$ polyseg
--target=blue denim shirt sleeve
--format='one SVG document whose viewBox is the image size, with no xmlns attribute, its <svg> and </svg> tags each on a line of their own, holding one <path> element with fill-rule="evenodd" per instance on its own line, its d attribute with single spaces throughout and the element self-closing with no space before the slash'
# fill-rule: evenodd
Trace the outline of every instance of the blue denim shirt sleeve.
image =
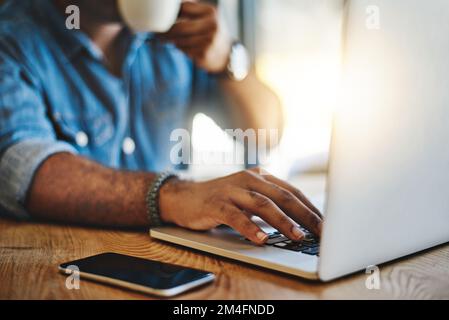
<svg viewBox="0 0 449 320">
<path fill-rule="evenodd" d="M 68 144 L 63 142 L 56 142 L 51 140 L 29 139 L 15 144 L 7 149 L 1 158 L 0 163 L 0 183 L 1 187 L 0 196 L 0 216 L 4 215 L 20 219 L 27 219 L 29 216 L 25 209 L 25 202 L 28 190 L 32 182 L 35 172 L 44 161 L 50 156 L 57 153 L 64 152 L 76 153 L 75 149 Z"/>
<path fill-rule="evenodd" d="M 35 172 L 43 161 L 51 155 L 60 152 L 77 152 L 72 146 L 66 143 L 57 141 L 54 131 L 47 117 L 43 101 L 38 89 L 33 85 L 32 76 L 19 64 L 5 54 L 0 53 L 0 190 L 0 216 L 5 215 L 20 218 L 27 218 L 28 216 L 24 207 L 25 198 Z"/>
</svg>

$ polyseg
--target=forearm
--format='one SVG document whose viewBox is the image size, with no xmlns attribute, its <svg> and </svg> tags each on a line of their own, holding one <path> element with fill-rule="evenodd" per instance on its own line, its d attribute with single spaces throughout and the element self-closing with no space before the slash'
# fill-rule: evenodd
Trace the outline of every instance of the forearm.
<svg viewBox="0 0 449 320">
<path fill-rule="evenodd" d="M 294 241 L 300 241 L 305 235 L 298 227 L 298 223 L 304 224 L 308 229 L 317 235 L 321 234 L 322 222 L 320 214 L 302 194 L 301 192 L 287 183 L 267 174 L 261 175 L 254 169 L 218 179 L 199 183 L 174 179 L 167 181 L 160 190 L 160 214 L 162 221 L 195 230 L 208 230 L 223 224 L 229 225 L 257 244 L 263 244 L 269 236 L 249 218 L 254 215 L 258 216 Z M 78 224 L 113 227 L 148 227 L 145 200 L 149 185 L 156 178 L 154 174 L 124 172 L 106 168 L 91 161 L 66 153 L 59 153 L 46 160 L 37 172 L 33 181 L 26 206 L 29 213 L 35 218 Z"/>
<path fill-rule="evenodd" d="M 117 227 L 140 227 L 149 226 L 146 207 L 146 194 L 151 183 L 156 175 L 151 173 L 139 173 L 120 171 L 104 167 L 96 163 L 80 157 L 66 153 L 60 153 L 51 157 L 44 162 L 37 172 L 28 194 L 26 206 L 28 211 L 33 217 L 48 220 L 81 224 Z"/>
<path fill-rule="evenodd" d="M 258 79 L 254 71 L 243 81 L 238 82 L 227 79 L 221 79 L 220 84 L 229 100 L 237 127 L 243 129 L 264 129 L 268 130 L 273 129 L 277 129 L 279 134 L 279 139 L 282 135 L 284 122 L 282 109 L 280 101 L 276 94 Z"/>
</svg>

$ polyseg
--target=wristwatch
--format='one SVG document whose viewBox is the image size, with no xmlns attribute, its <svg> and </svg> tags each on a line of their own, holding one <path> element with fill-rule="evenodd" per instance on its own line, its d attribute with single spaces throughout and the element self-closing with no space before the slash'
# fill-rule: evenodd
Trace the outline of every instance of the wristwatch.
<svg viewBox="0 0 449 320">
<path fill-rule="evenodd" d="M 248 75 L 250 71 L 251 65 L 249 53 L 245 47 L 242 43 L 238 41 L 234 41 L 231 50 L 228 64 L 226 70 L 226 75 L 231 79 L 235 81 L 243 81 Z"/>
</svg>

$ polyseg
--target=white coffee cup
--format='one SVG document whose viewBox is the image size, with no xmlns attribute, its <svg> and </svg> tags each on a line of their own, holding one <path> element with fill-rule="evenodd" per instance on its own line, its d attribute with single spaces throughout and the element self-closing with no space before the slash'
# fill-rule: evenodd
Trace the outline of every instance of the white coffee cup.
<svg viewBox="0 0 449 320">
<path fill-rule="evenodd" d="M 176 21 L 181 7 L 182 0 L 118 0 L 118 4 L 121 15 L 127 25 L 133 30 L 137 32 L 155 32 L 160 33 L 167 32 L 173 25 Z"/>
</svg>

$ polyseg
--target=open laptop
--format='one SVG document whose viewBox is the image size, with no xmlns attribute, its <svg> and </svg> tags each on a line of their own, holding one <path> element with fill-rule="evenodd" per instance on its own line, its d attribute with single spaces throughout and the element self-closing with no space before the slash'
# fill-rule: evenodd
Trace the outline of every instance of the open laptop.
<svg viewBox="0 0 449 320">
<path fill-rule="evenodd" d="M 265 226 L 271 233 L 271 244 L 261 247 L 251 244 L 229 228 L 221 228 L 203 233 L 172 227 L 152 229 L 149 234 L 154 238 L 309 279 L 330 280 L 438 245 L 449 241 L 449 4 L 446 0 L 423 1 L 419 0 L 356 0 L 346 2 L 344 30 L 344 80 L 346 91 L 345 98 L 335 114 L 327 187 L 325 213 L 326 218 L 320 243 L 293 244 Z"/>
</svg>

